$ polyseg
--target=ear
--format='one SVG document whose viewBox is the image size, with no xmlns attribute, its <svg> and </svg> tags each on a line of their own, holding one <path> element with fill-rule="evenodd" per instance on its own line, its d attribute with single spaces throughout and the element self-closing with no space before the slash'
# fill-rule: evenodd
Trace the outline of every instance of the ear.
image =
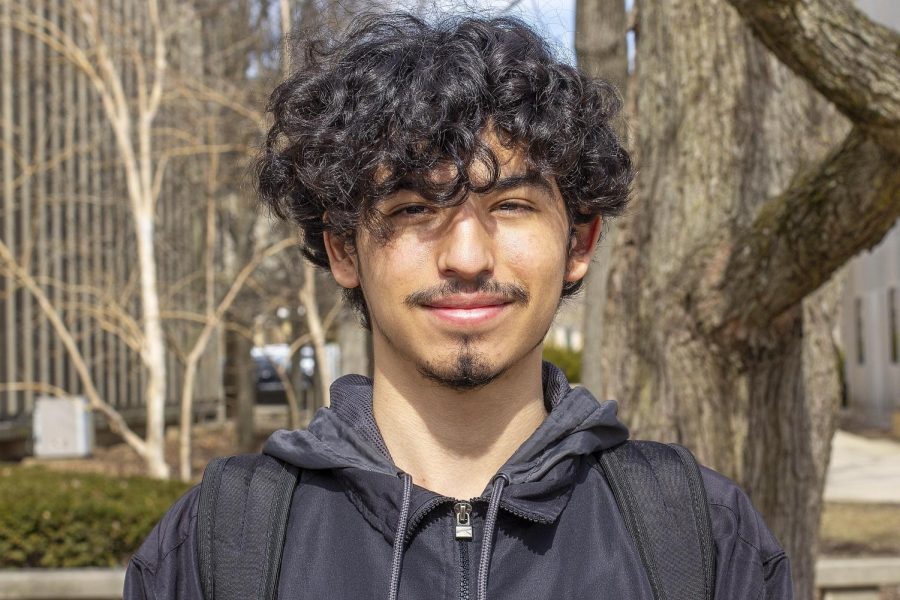
<svg viewBox="0 0 900 600">
<path fill-rule="evenodd" d="M 355 288 L 360 284 L 355 251 L 351 251 L 350 245 L 345 238 L 336 235 L 326 229 L 323 233 L 323 238 L 330 265 L 330 269 L 338 285 L 345 288 Z"/>
<path fill-rule="evenodd" d="M 598 240 L 600 236 L 602 227 L 602 217 L 598 215 L 586 223 L 573 226 L 574 234 L 570 247 L 570 254 L 567 264 L 565 278 L 566 282 L 573 283 L 583 278 L 586 274 Z"/>
</svg>

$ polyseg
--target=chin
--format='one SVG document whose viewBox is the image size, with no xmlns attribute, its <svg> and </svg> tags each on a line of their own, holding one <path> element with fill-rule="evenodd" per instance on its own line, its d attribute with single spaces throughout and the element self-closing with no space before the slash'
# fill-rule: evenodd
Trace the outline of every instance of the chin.
<svg viewBox="0 0 900 600">
<path fill-rule="evenodd" d="M 418 370 L 421 375 L 442 387 L 461 392 L 476 390 L 484 387 L 496 379 L 502 373 L 496 372 L 474 371 L 455 370 L 451 372 L 443 371 L 437 371 L 422 367 L 421 366 Z"/>
<path fill-rule="evenodd" d="M 443 387 L 459 391 L 469 391 L 481 388 L 489 384 L 505 372 L 508 367 L 502 367 L 494 363 L 485 353 L 474 351 L 465 342 L 455 356 L 447 357 L 439 361 L 423 361 L 416 366 L 419 374 Z"/>
</svg>

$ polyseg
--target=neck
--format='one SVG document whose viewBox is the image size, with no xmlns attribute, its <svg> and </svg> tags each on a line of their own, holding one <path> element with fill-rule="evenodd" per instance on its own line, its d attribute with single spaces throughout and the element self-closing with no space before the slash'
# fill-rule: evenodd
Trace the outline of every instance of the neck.
<svg viewBox="0 0 900 600">
<path fill-rule="evenodd" d="M 396 465 L 411 476 L 416 484 L 439 494 L 460 499 L 479 497 L 492 477 L 546 417 L 542 384 L 541 347 L 539 346 L 486 386 L 473 391 L 455 391 L 424 377 L 407 361 L 395 365 L 380 363 L 376 347 L 373 392 L 373 413 L 379 429 Z"/>
</svg>

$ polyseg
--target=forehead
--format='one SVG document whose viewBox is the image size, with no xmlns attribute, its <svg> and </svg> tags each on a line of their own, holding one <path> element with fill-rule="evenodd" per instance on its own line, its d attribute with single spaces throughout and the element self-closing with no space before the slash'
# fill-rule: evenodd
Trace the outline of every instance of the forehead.
<svg viewBox="0 0 900 600">
<path fill-rule="evenodd" d="M 521 145 L 512 145 L 503 143 L 493 126 L 486 126 L 479 136 L 479 140 L 496 160 L 500 178 L 515 175 L 522 175 L 532 170 L 527 154 Z M 491 171 L 492 167 L 491 163 L 486 155 L 476 156 L 469 166 L 467 174 L 469 179 L 474 187 L 480 187 L 489 183 L 492 175 Z M 456 168 L 450 160 L 428 173 L 429 180 L 439 184 L 453 179 L 456 174 Z"/>
<path fill-rule="evenodd" d="M 405 198 L 415 194 L 431 199 L 438 196 L 440 204 L 452 205 L 463 201 L 471 194 L 479 196 L 506 191 L 512 189 L 529 188 L 534 192 L 542 193 L 560 204 L 564 204 L 554 176 L 538 171 L 531 162 L 526 151 L 519 145 L 504 144 L 491 129 L 485 128 L 479 138 L 484 151 L 475 153 L 462 175 L 460 167 L 449 158 L 425 172 L 414 173 L 392 193 L 382 197 L 375 205 L 381 205 L 399 197 Z M 452 189 L 453 194 L 442 194 Z M 458 185 L 461 179 L 466 182 L 462 185 Z"/>
</svg>

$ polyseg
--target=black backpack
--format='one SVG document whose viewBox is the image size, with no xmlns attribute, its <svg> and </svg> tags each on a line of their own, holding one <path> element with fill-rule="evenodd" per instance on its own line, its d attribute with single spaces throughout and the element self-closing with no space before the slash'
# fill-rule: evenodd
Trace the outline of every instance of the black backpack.
<svg viewBox="0 0 900 600">
<path fill-rule="evenodd" d="M 641 557 L 655 600 L 712 600 L 714 592 L 715 554 L 707 500 L 698 465 L 692 454 L 681 445 L 642 441 L 629 441 L 597 454 L 597 465 L 608 481 Z M 206 600 L 275 600 L 289 509 L 298 478 L 297 468 L 268 455 L 256 454 L 214 459 L 206 468 L 201 486 L 198 523 L 199 539 L 198 547 L 201 582 Z"/>
</svg>

